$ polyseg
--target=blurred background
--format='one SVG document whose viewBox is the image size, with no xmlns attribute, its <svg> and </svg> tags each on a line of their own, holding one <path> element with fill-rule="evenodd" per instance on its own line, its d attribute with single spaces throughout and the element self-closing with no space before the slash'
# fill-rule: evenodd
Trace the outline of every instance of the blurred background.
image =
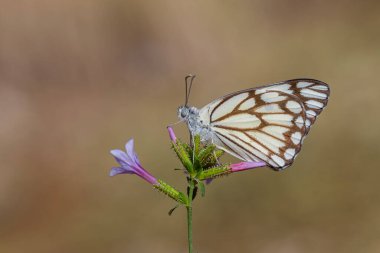
<svg viewBox="0 0 380 253">
<path fill-rule="evenodd" d="M 136 176 L 108 177 L 109 169 L 117 164 L 108 150 L 122 147 L 133 136 L 142 165 L 153 174 L 181 190 L 185 190 L 185 179 L 181 173 L 173 170 L 179 163 L 170 147 L 166 126 L 177 121 L 176 108 L 184 102 L 184 76 L 189 73 L 197 74 L 190 100 L 192 105 L 200 107 L 229 92 L 293 78 L 306 77 L 319 79 L 330 84 L 332 91 L 329 105 L 319 118 L 305 142 L 303 150 L 292 167 L 280 173 L 262 169 L 236 174 L 216 180 L 207 187 L 206 198 L 196 200 L 194 208 L 194 240 L 196 252 L 256 252 L 260 253 L 337 252 L 380 252 L 379 129 L 380 1 L 152 1 L 90 0 L 79 1 L 33 0 L 23 1 L 1 0 L 0 9 L 0 252 L 61 253 L 186 252 L 186 211 L 180 207 L 170 218 L 166 213 L 176 204 Z M 175 127 L 178 137 L 187 140 L 188 134 L 184 124 Z M 224 161 L 235 161 L 226 155 Z"/>
</svg>

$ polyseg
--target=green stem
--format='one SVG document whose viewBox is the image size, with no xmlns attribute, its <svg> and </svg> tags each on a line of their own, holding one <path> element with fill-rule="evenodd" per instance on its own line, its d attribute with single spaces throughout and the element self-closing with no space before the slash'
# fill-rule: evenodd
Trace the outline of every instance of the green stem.
<svg viewBox="0 0 380 253">
<path fill-rule="evenodd" d="M 193 252 L 192 237 L 192 202 L 194 186 L 194 181 L 193 179 L 189 179 L 191 180 L 189 184 L 189 201 L 187 207 L 186 205 L 187 211 L 187 216 L 188 234 L 188 252 L 191 253 Z"/>
</svg>

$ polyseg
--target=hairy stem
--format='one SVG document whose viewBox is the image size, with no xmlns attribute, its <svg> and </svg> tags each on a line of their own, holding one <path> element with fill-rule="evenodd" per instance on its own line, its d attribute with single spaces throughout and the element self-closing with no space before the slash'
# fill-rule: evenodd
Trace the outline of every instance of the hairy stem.
<svg viewBox="0 0 380 253">
<path fill-rule="evenodd" d="M 188 196 L 189 201 L 187 207 L 186 205 L 187 211 L 187 216 L 188 234 L 188 252 L 191 253 L 193 252 L 192 237 L 192 202 L 193 194 L 195 181 L 191 178 L 189 184 L 189 192 Z"/>
</svg>

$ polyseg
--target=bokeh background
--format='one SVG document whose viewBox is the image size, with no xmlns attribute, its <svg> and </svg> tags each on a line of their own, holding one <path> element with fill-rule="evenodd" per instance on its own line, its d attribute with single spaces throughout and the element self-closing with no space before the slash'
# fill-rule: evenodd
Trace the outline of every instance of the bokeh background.
<svg viewBox="0 0 380 253">
<path fill-rule="evenodd" d="M 61 253 L 187 252 L 185 210 L 179 208 L 170 218 L 166 212 L 176 204 L 136 176 L 108 177 L 109 168 L 116 165 L 108 150 L 122 147 L 129 138 L 134 137 L 138 154 L 144 166 L 154 175 L 184 191 L 185 181 L 182 173 L 172 170 L 179 165 L 171 149 L 165 125 L 176 122 L 176 108 L 184 102 L 184 76 L 189 73 L 197 74 L 190 102 L 199 107 L 229 92 L 297 77 L 308 77 L 323 80 L 331 85 L 332 93 L 328 107 L 320 116 L 305 142 L 303 150 L 292 167 L 280 173 L 263 168 L 216 180 L 207 188 L 206 197 L 195 202 L 194 217 L 194 236 L 196 252 L 256 252 L 260 253 L 337 252 L 380 252 L 380 179 L 379 132 L 380 1 L 180 1 L 64 0 L 0 0 L 0 252 Z M 188 139 L 185 125 L 177 125 L 177 136 Z M 225 161 L 235 161 L 226 155 Z"/>
</svg>

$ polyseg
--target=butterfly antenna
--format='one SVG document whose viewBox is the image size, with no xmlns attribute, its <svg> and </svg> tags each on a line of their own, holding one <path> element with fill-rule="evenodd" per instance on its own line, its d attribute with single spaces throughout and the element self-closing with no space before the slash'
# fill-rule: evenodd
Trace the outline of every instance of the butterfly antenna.
<svg viewBox="0 0 380 253">
<path fill-rule="evenodd" d="M 176 125 L 185 121 L 186 120 L 182 119 L 174 123 L 168 125 L 168 127 L 170 127 Z"/>
<path fill-rule="evenodd" d="M 185 106 L 187 106 L 190 94 L 193 81 L 196 76 L 197 75 L 190 74 L 185 77 Z"/>
</svg>

